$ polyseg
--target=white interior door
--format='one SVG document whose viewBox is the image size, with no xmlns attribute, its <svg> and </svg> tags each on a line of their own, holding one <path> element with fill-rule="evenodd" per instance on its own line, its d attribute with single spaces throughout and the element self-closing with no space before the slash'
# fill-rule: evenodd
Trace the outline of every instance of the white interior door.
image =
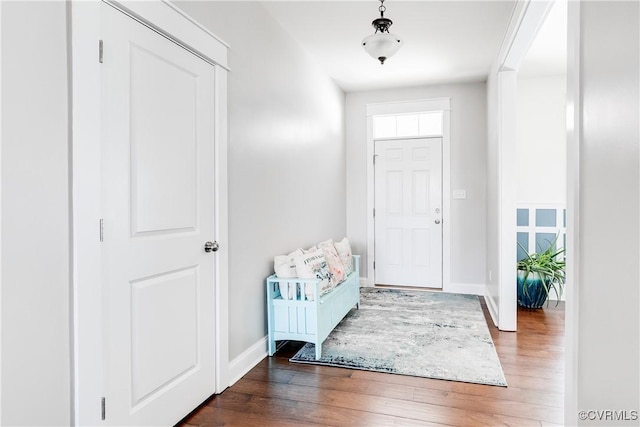
<svg viewBox="0 0 640 427">
<path fill-rule="evenodd" d="M 215 367 L 214 282 L 215 252 L 204 252 L 204 242 L 214 239 L 214 67 L 154 31 L 107 5 L 103 5 L 104 62 L 102 66 L 102 127 L 104 236 L 103 249 L 103 285 L 104 309 L 106 422 L 112 425 L 173 425 L 215 391 Z"/>
<path fill-rule="evenodd" d="M 442 287 L 442 138 L 421 138 L 419 139 L 391 140 L 375 141 L 375 284 L 438 288 Z"/>
</svg>

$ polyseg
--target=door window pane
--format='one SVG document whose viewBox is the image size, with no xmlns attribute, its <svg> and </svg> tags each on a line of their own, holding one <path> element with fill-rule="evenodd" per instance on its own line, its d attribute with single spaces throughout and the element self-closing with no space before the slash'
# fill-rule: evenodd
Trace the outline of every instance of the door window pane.
<svg viewBox="0 0 640 427">
<path fill-rule="evenodd" d="M 442 135 L 443 128 L 442 117 L 442 112 L 432 112 L 428 113 L 424 113 L 420 114 L 419 123 L 419 135 Z"/>
<path fill-rule="evenodd" d="M 396 137 L 396 116 L 378 116 L 373 118 L 374 130 L 374 138 L 381 138 Z"/>
<path fill-rule="evenodd" d="M 402 137 L 442 136 L 443 130 L 443 115 L 442 111 L 436 111 L 434 112 L 394 115 L 378 116 L 373 117 L 373 135 L 375 139 Z"/>
<path fill-rule="evenodd" d="M 396 136 L 401 137 L 418 136 L 420 135 L 419 126 L 419 118 L 417 114 L 411 114 L 409 115 L 401 115 L 397 116 L 397 132 Z"/>
</svg>

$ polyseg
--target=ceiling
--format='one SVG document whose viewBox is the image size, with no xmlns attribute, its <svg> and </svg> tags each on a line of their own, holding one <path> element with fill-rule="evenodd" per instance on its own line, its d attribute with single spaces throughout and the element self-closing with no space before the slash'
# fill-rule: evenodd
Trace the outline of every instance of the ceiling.
<svg viewBox="0 0 640 427">
<path fill-rule="evenodd" d="M 379 1 L 367 0 L 363 1 L 267 1 L 262 3 L 269 12 L 296 41 L 316 60 L 344 91 L 348 92 L 441 83 L 485 81 L 492 63 L 496 58 L 514 6 L 514 0 L 486 1 L 482 0 L 462 1 L 414 1 L 388 0 L 384 5 L 388 8 L 384 16 L 394 20 L 390 32 L 404 39 L 404 44 L 398 53 L 386 61 L 384 65 L 368 56 L 361 46 L 361 42 L 364 37 L 375 32 L 370 22 L 378 16 Z"/>
</svg>

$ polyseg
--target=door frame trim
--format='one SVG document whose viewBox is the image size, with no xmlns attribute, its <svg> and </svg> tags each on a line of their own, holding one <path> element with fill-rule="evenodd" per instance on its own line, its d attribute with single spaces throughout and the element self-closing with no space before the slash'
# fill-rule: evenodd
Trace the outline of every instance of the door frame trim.
<svg viewBox="0 0 640 427">
<path fill-rule="evenodd" d="M 2 197 L 0 197 L 0 271 L 2 271 L 2 205 Z M 2 184 L 2 137 L 0 132 L 0 189 Z M 3 7 L 2 2 L 0 2 L 0 34 L 2 34 L 2 11 Z M 2 67 L 0 67 L 0 101 L 2 98 Z M 2 353 L 0 350 L 0 384 L 2 384 Z M 0 129 L 2 129 L 2 102 L 0 102 Z M 0 301 L 2 301 L 2 276 L 0 273 Z M 2 406 L 0 403 L 0 424 L 2 421 Z M 2 43 L 0 43 L 0 63 L 2 58 Z M 0 302 L 0 319 L 3 319 L 2 314 L 2 305 Z M 0 402 L 2 402 L 2 387 L 0 387 Z"/>
<path fill-rule="evenodd" d="M 227 134 L 227 45 L 174 5 L 167 1 L 141 2 L 115 1 L 89 2 L 74 0 L 69 3 L 71 90 L 72 204 L 73 299 L 72 304 L 72 425 L 98 425 L 103 423 L 100 417 L 100 401 L 104 394 L 103 385 L 102 277 L 101 248 L 99 240 L 99 221 L 101 217 L 101 70 L 98 58 L 98 43 L 101 38 L 101 9 L 105 3 L 123 11 L 137 20 L 215 65 L 215 82 L 214 119 L 216 124 L 214 140 L 216 201 L 215 238 L 222 243 L 221 250 L 217 252 L 215 293 L 216 301 L 216 376 L 215 393 L 221 393 L 228 385 L 228 253 Z"/>
<path fill-rule="evenodd" d="M 367 155 L 366 159 L 367 167 L 366 175 L 367 183 L 367 270 L 366 286 L 375 287 L 375 275 L 373 265 L 375 254 L 375 227 L 373 213 L 374 205 L 374 183 L 375 179 L 373 161 L 375 141 L 373 137 L 373 116 L 379 115 L 437 111 L 443 111 L 442 156 L 442 207 L 443 211 L 442 222 L 443 226 L 442 245 L 442 291 L 448 291 L 451 283 L 450 277 L 451 273 L 450 262 L 450 215 L 451 211 L 450 184 L 451 179 L 450 172 L 450 134 L 450 111 L 451 97 L 440 98 L 366 104 L 367 132 Z M 419 138 L 428 138 L 428 136 Z"/>
<path fill-rule="evenodd" d="M 569 1 L 567 5 L 567 36 L 568 40 L 567 53 L 567 183 L 566 226 L 567 245 L 571 250 L 567 251 L 566 268 L 567 284 L 565 294 L 565 340 L 564 345 L 565 353 L 564 424 L 569 425 L 579 422 L 576 417 L 580 408 L 578 403 L 579 353 L 580 314 L 579 310 L 582 263 L 578 250 L 582 245 L 580 215 L 581 197 L 580 168 L 582 156 L 583 98 L 581 89 L 583 84 L 581 47 L 582 41 L 581 21 L 582 9 L 581 3 Z"/>
</svg>

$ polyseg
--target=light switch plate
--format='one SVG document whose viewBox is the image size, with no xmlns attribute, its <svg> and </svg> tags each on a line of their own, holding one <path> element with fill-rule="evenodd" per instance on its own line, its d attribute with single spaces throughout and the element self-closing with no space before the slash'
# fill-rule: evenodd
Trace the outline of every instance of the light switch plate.
<svg viewBox="0 0 640 427">
<path fill-rule="evenodd" d="M 453 199 L 466 199 L 466 190 L 454 190 L 453 193 Z"/>
</svg>

